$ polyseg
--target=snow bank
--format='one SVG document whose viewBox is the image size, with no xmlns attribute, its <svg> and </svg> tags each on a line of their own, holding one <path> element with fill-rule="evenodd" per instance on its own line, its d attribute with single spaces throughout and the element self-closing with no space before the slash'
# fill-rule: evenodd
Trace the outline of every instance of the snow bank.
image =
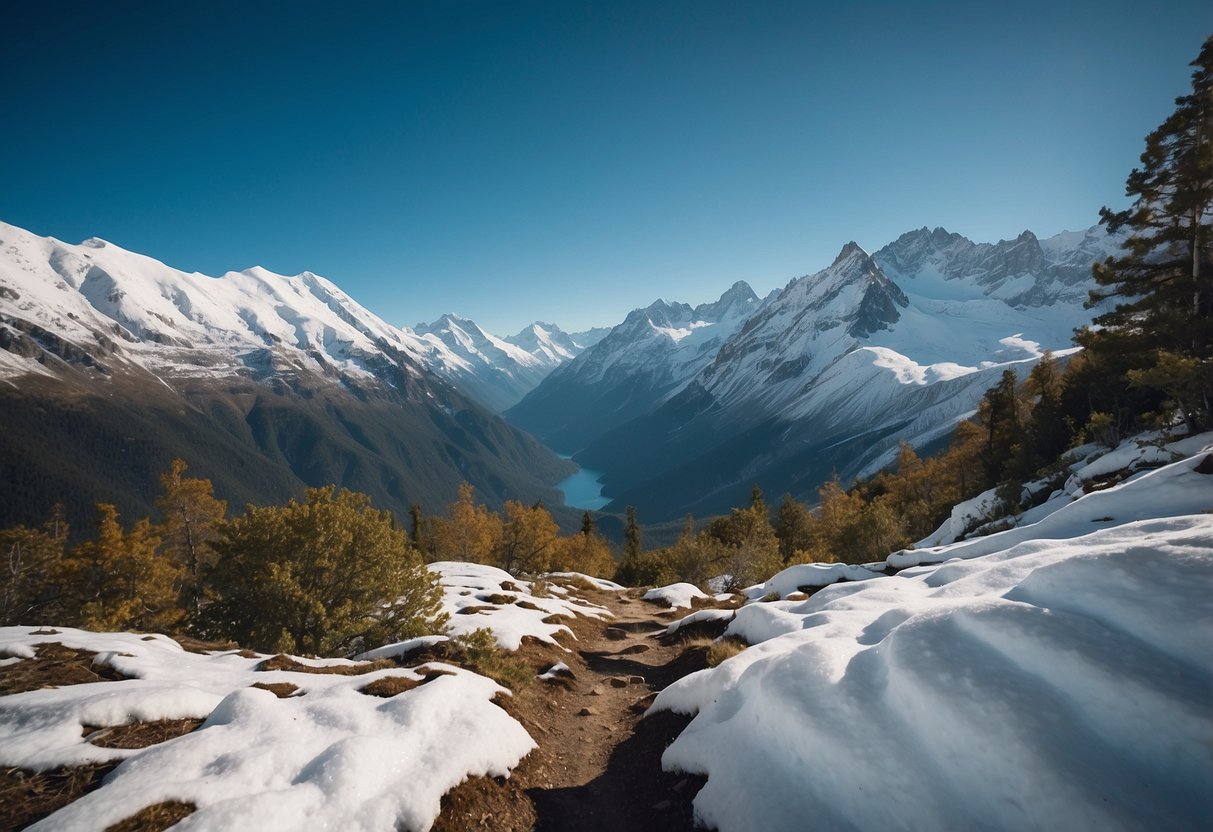
<svg viewBox="0 0 1213 832">
<path fill-rule="evenodd" d="M 736 611 L 731 609 L 703 609 L 690 614 L 668 625 L 666 634 L 673 634 L 683 627 L 695 623 L 727 620 L 732 619 Z"/>
<path fill-rule="evenodd" d="M 694 599 L 709 597 L 693 584 L 682 582 L 662 587 L 655 588 L 648 591 L 642 596 L 644 600 L 661 602 L 672 608 L 691 607 Z"/>
<path fill-rule="evenodd" d="M 533 583 L 516 578 L 503 570 L 491 566 L 459 562 L 435 562 L 428 567 L 439 575 L 444 590 L 443 607 L 450 616 L 449 633 L 455 637 L 485 627 L 492 631 L 500 647 L 507 650 L 518 650 L 524 637 L 533 637 L 543 642 L 556 644 L 555 633 L 562 632 L 574 636 L 566 625 L 552 622 L 552 616 L 572 618 L 579 616 L 607 618 L 612 616 L 606 608 L 575 598 L 566 590 L 558 597 L 533 595 Z"/>
<path fill-rule="evenodd" d="M 433 662 L 428 665 L 447 674 L 387 699 L 360 693 L 369 682 L 390 676 L 422 681 L 423 675 L 405 668 L 389 668 L 355 676 L 254 669 L 266 656 L 245 657 L 232 652 L 201 655 L 188 653 L 168 637 L 96 633 L 70 629 L 38 636 L 29 627 L 0 628 L 0 655 L 29 655 L 39 643 L 54 642 L 99 653 L 96 660 L 134 678 L 20 693 L 0 698 L 0 765 L 42 770 L 58 766 L 124 760 L 101 787 L 31 828 L 49 830 L 100 830 L 156 802 L 176 800 L 194 803 L 199 809 L 177 828 L 193 830 L 257 829 L 266 831 L 323 828 L 358 830 L 427 829 L 439 814 L 441 795 L 471 775 L 505 776 L 536 745 L 523 727 L 491 701 L 505 690 L 491 680 L 461 669 Z M 85 742 L 83 727 L 177 718 L 205 718 L 204 725 L 190 734 L 141 750 L 101 748 Z M 284 700 L 253 683 L 292 683 L 300 690 Z"/>
<path fill-rule="evenodd" d="M 1100 528 L 1109 528 L 1133 520 L 1179 516 L 1213 509 L 1213 476 L 1195 471 L 1213 450 L 1213 435 L 1205 434 L 1174 444 L 1174 451 L 1166 451 L 1169 459 L 1183 450 L 1194 454 L 1162 467 L 1136 474 L 1113 487 L 1083 495 L 1073 500 L 1064 492 L 1059 492 L 1043 505 L 1033 510 L 1032 522 L 1001 532 L 949 545 L 902 551 L 890 555 L 886 562 L 895 568 L 940 562 L 953 558 L 968 558 L 1003 550 L 1021 541 L 1045 538 L 1070 539 Z M 1089 467 L 1074 473 L 1080 480 Z M 1109 471 L 1121 470 L 1125 466 L 1119 463 Z"/>
<path fill-rule="evenodd" d="M 584 573 L 567 572 L 558 572 L 546 573 L 542 577 L 546 579 L 553 578 L 566 578 L 577 579 L 586 581 L 600 589 L 606 591 L 625 591 L 627 587 L 609 580 L 592 576 Z"/>
<path fill-rule="evenodd" d="M 1127 439 L 1114 449 L 1109 450 L 1097 444 L 1087 444 L 1071 450 L 1065 455 L 1074 461 L 1070 464 L 1071 474 L 1062 488 L 1054 493 L 1043 503 L 1017 516 L 997 520 L 1020 527 L 1037 522 L 1073 500 L 1082 497 L 1090 483 L 1117 472 L 1133 473 L 1162 466 L 1208 450 L 1213 443 L 1213 432 L 1184 438 L 1167 443 L 1163 434 L 1152 432 Z M 971 530 L 980 529 L 984 521 L 993 516 L 1001 502 L 993 488 L 954 506 L 949 518 L 933 533 L 915 544 L 916 549 L 952 544 Z M 1025 492 L 1036 493 L 1048 486 L 1043 480 L 1025 485 Z"/>
<path fill-rule="evenodd" d="M 747 588 L 742 592 L 751 600 L 757 600 L 772 595 L 777 595 L 781 598 L 798 591 L 803 587 L 812 588 L 822 587 L 842 581 L 855 581 L 866 580 L 877 577 L 876 573 L 864 566 L 839 563 L 830 564 L 814 563 L 793 565 L 776 574 L 765 583 Z"/>
<path fill-rule="evenodd" d="M 800 830 L 806 825 L 842 829 L 1213 829 L 1208 787 L 1213 779 L 1213 643 L 1213 516 L 1197 515 L 1135 522 L 1063 540 L 1018 541 L 1001 534 L 1005 548 L 978 557 L 825 588 L 806 601 L 747 605 L 728 629 L 757 644 L 716 667 L 684 678 L 660 694 L 653 707 L 698 715 L 663 755 L 664 768 L 706 774 L 709 780 L 694 802 L 697 819 L 722 830 Z M 1145 475 L 1173 501 L 1200 476 L 1183 467 Z"/>
</svg>

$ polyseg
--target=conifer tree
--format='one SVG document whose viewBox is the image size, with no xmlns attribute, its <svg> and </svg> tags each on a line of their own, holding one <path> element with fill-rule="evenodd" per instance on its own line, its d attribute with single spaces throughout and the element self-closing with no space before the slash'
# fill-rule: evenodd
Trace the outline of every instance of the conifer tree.
<svg viewBox="0 0 1213 832">
<path fill-rule="evenodd" d="M 78 622 L 85 628 L 100 630 L 125 630 L 130 629 L 171 631 L 178 625 L 184 613 L 178 604 L 178 587 L 184 569 L 157 553 L 160 540 L 149 520 L 145 517 L 137 522 L 130 532 L 123 532 L 115 506 L 108 504 L 98 504 L 98 536 L 75 547 L 60 563 L 58 578 Z"/>
<path fill-rule="evenodd" d="M 465 482 L 458 487 L 459 499 L 449 507 L 449 518 L 431 517 L 426 521 L 428 550 L 432 560 L 488 563 L 494 558 L 503 533 L 502 518 L 484 505 L 475 503 L 473 486 Z"/>
<path fill-rule="evenodd" d="M 641 537 L 640 528 L 638 524 L 635 506 L 626 506 L 625 542 L 624 559 L 626 560 L 639 558 L 641 551 Z"/>
<path fill-rule="evenodd" d="M 425 548 L 423 545 L 423 524 L 424 520 L 420 504 L 416 503 L 411 503 L 409 510 L 411 524 L 410 535 L 410 541 L 414 549 L 425 554 Z"/>
<path fill-rule="evenodd" d="M 504 518 L 500 539 L 496 548 L 498 566 L 512 574 L 541 572 L 549 569 L 559 529 L 543 505 L 529 507 L 517 501 L 507 500 L 504 505 Z"/>
<path fill-rule="evenodd" d="M 1092 353 L 1130 356 L 1131 365 L 1123 380 L 1164 391 L 1193 430 L 1209 423 L 1213 400 L 1213 254 L 1213 37 L 1207 39 L 1193 65 L 1191 94 L 1177 98 L 1175 111 L 1147 137 L 1140 168 L 1133 169 L 1126 180 L 1126 195 L 1134 201 L 1125 211 L 1101 210 L 1101 222 L 1112 232 L 1129 229 L 1123 253 L 1093 267 L 1098 288 L 1091 292 L 1091 305 L 1113 299 L 1117 306 L 1094 319 L 1098 329 L 1084 329 L 1076 340 Z"/>
<path fill-rule="evenodd" d="M 333 487 L 307 489 L 303 502 L 292 500 L 286 506 L 248 507 L 242 516 L 226 524 L 215 547 L 220 556 L 208 573 L 218 598 L 202 611 L 204 635 L 233 639 L 254 649 L 344 655 L 415 636 L 441 632 L 445 623 L 437 577 L 424 566 L 418 553 L 409 547 L 407 533 L 393 527 L 390 513 L 373 509 L 368 496 Z"/>
<path fill-rule="evenodd" d="M 987 481 L 992 484 L 999 482 L 1003 477 L 1004 469 L 1014 453 L 1015 446 L 1022 443 L 1022 421 L 1017 377 L 1014 370 L 1006 369 L 997 385 L 988 389 L 979 405 L 978 417 L 985 431 L 985 445 L 983 461 Z"/>
<path fill-rule="evenodd" d="M 573 571 L 597 577 L 610 577 L 614 575 L 617 564 L 605 539 L 592 528 L 588 532 L 580 531 L 572 535 L 556 539 L 552 549 L 551 568 L 556 571 Z"/>
<path fill-rule="evenodd" d="M 812 515 L 808 507 L 796 500 L 789 494 L 785 494 L 777 509 L 773 526 L 779 545 L 780 554 L 785 563 L 790 562 L 798 551 L 805 551 L 810 548 L 812 540 Z"/>
<path fill-rule="evenodd" d="M 40 528 L 18 526 L 0 531 L 0 568 L 3 578 L 0 582 L 0 625 L 31 624 L 52 610 L 59 593 L 55 578 L 59 562 L 63 556 L 68 528 L 63 520 L 62 505 L 56 505 L 52 517 Z"/>
<path fill-rule="evenodd" d="M 202 595 L 201 569 L 213 562 L 214 551 L 211 545 L 218 535 L 218 528 L 226 513 L 226 502 L 214 497 L 212 483 L 206 479 L 183 477 L 187 465 L 182 459 L 174 459 L 168 472 L 161 476 L 162 495 L 156 500 L 156 506 L 164 519 L 156 530 L 161 540 L 161 553 L 173 563 L 183 568 L 184 574 L 181 584 L 181 606 L 191 615 L 197 613 Z"/>
</svg>

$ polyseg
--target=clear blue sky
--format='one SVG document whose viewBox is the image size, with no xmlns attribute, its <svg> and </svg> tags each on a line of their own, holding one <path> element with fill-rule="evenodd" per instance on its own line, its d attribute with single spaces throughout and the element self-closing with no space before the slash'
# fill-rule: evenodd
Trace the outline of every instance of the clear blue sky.
<svg viewBox="0 0 1213 832">
<path fill-rule="evenodd" d="M 761 293 L 826 265 L 850 238 L 873 250 L 911 227 L 942 225 L 978 240 L 997 240 L 1030 228 L 1043 235 L 1094 224 L 1100 204 L 1123 204 L 1123 182 L 1148 133 L 1188 89 L 1189 63 L 1213 27 L 1209 0 L 984 3 L 657 2 L 205 2 L 64 2 L 7 0 L 0 38 L 0 219 L 73 242 L 94 234 L 184 269 L 215 274 L 256 264 L 290 275 L 306 269 L 326 275 L 392 323 L 409 324 L 455 310 L 504 335 L 539 317 L 572 329 L 613 322 L 654 298 L 703 302 L 743 278 Z"/>
</svg>

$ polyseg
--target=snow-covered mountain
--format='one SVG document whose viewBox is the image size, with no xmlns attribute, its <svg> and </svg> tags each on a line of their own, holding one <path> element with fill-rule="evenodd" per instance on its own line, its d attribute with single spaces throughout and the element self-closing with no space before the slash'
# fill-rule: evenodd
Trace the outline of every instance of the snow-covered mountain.
<svg viewBox="0 0 1213 832">
<path fill-rule="evenodd" d="M 544 345 L 537 345 L 535 352 L 485 331 L 473 321 L 446 314 L 431 324 L 419 323 L 412 330 L 426 342 L 436 347 L 430 358 L 432 368 L 477 400 L 498 412 L 514 404 L 538 384 L 556 366 L 574 356 L 574 351 L 563 357 L 543 350 Z"/>
<path fill-rule="evenodd" d="M 175 454 L 182 456 L 233 498 L 264 500 L 297 492 L 300 486 L 337 482 L 371 493 L 383 505 L 403 512 L 413 500 L 436 508 L 453 498 L 459 481 L 469 479 L 490 502 L 526 494 L 555 500 L 550 484 L 569 468 L 538 443 L 504 423 L 447 381 L 472 362 L 432 332 L 421 334 L 387 324 L 326 279 L 309 272 L 285 277 L 257 267 L 216 277 L 178 271 L 154 259 L 94 238 L 75 246 L 0 223 L 0 375 L 6 420 L 0 435 L 0 473 L 16 495 L 26 480 L 36 493 L 71 492 L 71 483 L 93 478 L 98 484 L 90 499 L 123 491 L 102 473 L 115 452 L 127 453 L 111 476 L 153 478 Z M 538 365 L 539 360 L 519 348 L 500 342 L 513 359 Z M 133 495 L 149 492 L 144 483 L 128 489 Z"/>
<path fill-rule="evenodd" d="M 1091 262 L 1116 246 L 1098 228 L 1079 234 L 1063 234 L 1042 242 L 1029 232 L 996 244 L 977 244 L 941 229 L 910 232 L 871 256 L 854 243 L 846 244 L 830 268 L 795 280 L 753 314 L 689 383 L 645 414 L 600 433 L 576 457 L 581 464 L 606 472 L 605 482 L 616 509 L 625 504 L 660 506 L 660 517 L 722 510 L 743 500 L 750 482 L 759 481 L 770 491 L 807 495 L 836 469 L 843 477 L 871 472 L 888 461 L 900 438 L 922 447 L 944 436 L 959 419 L 971 413 L 980 397 L 1008 367 L 1024 374 L 1045 351 L 1070 350 L 1072 330 L 1092 317 L 1084 306 Z M 563 370 L 566 375 L 578 369 L 576 360 Z"/>
<path fill-rule="evenodd" d="M 507 417 L 561 451 L 575 451 L 612 426 L 643 414 L 678 391 L 710 363 L 720 348 L 763 304 L 746 282 L 739 281 L 713 302 L 696 305 L 658 300 L 646 307 L 631 311 L 625 320 L 572 361 L 554 370 L 535 390 L 508 412 Z"/>
</svg>

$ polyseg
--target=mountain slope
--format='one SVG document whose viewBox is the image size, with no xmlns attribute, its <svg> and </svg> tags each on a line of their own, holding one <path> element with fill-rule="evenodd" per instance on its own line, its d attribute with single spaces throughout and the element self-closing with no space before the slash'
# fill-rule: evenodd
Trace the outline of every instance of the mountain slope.
<svg viewBox="0 0 1213 832">
<path fill-rule="evenodd" d="M 426 343 L 439 346 L 433 357 L 444 359 L 434 365 L 436 370 L 459 388 L 497 413 L 514 404 L 533 388 L 555 367 L 572 356 L 562 357 L 546 352 L 543 345 L 537 345 L 534 352 L 486 332 L 474 322 L 447 314 L 431 324 L 417 324 L 413 329 Z"/>
<path fill-rule="evenodd" d="M 814 488 L 834 472 L 848 478 L 885 465 L 902 437 L 922 448 L 940 440 L 955 423 L 973 410 L 982 393 L 1009 367 L 1023 375 L 1045 350 L 1068 350 L 1071 330 L 1091 317 L 1082 307 L 1088 283 L 1079 280 L 1076 263 L 1116 244 L 1096 230 L 1040 242 L 1030 232 L 997 244 L 974 244 L 957 235 L 923 230 L 907 235 L 871 256 L 849 243 L 827 270 L 791 282 L 778 296 L 763 306 L 690 383 L 650 412 L 604 431 L 575 457 L 582 464 L 605 472 L 606 493 L 615 499 L 608 509 L 641 504 L 662 520 L 686 512 L 713 513 L 740 503 L 755 480 L 770 492 L 812 497 Z M 882 267 L 887 261 L 897 280 Z"/>
<path fill-rule="evenodd" d="M 216 278 L 181 272 L 98 239 L 72 246 L 0 224 L 0 405 L 6 417 L 0 430 L 0 468 L 6 487 L 3 522 L 39 520 L 57 499 L 65 502 L 74 521 L 86 517 L 93 499 L 114 500 L 123 511 L 146 513 L 156 476 L 175 455 L 185 457 L 197 474 L 213 478 L 220 493 L 238 502 L 281 500 L 307 485 L 340 484 L 370 493 L 378 504 L 403 516 L 412 501 L 434 510 L 454 499 L 459 482 L 468 479 L 488 502 L 498 504 L 507 497 L 560 501 L 552 485 L 570 469 L 536 441 L 501 421 L 427 368 L 427 361 L 454 359 L 439 343 L 384 323 L 324 278 L 308 273 L 286 278 L 257 268 Z"/>
<path fill-rule="evenodd" d="M 507 413 L 507 418 L 560 450 L 577 450 L 608 428 L 645 413 L 681 388 L 710 362 L 722 345 L 762 303 L 746 283 L 738 282 L 716 301 L 695 306 L 659 300 L 644 308 L 635 310 L 606 336 L 568 363 L 554 370 L 540 385 Z"/>
</svg>

